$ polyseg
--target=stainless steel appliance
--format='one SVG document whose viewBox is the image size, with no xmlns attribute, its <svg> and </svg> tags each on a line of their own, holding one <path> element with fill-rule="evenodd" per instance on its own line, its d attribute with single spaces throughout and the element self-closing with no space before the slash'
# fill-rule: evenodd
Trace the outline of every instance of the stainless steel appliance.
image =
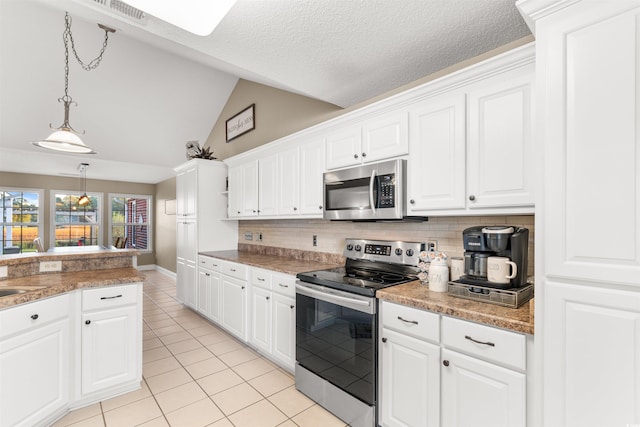
<svg viewBox="0 0 640 427">
<path fill-rule="evenodd" d="M 463 230 L 464 260 L 464 274 L 455 282 L 492 288 L 519 288 L 527 285 L 528 249 L 529 230 L 521 227 L 503 226 L 475 226 Z M 512 278 L 504 283 L 499 283 L 488 280 L 487 267 L 489 257 L 507 257 L 515 264 L 513 269 L 515 273 Z"/>
<path fill-rule="evenodd" d="M 324 185 L 323 218 L 329 220 L 369 221 L 382 220 L 401 220 L 406 217 L 406 185 L 405 160 L 398 159 L 379 163 L 358 166 L 324 173 Z M 412 219 L 424 220 L 423 216 Z"/>
<path fill-rule="evenodd" d="M 295 378 L 296 388 L 353 427 L 369 427 L 377 425 L 377 341 L 378 327 L 376 290 L 414 280 L 419 272 L 418 264 L 420 251 L 424 250 L 425 244 L 393 241 L 373 241 L 354 239 L 346 239 L 344 253 L 347 259 L 344 267 L 297 274 L 296 287 L 296 359 Z"/>
</svg>

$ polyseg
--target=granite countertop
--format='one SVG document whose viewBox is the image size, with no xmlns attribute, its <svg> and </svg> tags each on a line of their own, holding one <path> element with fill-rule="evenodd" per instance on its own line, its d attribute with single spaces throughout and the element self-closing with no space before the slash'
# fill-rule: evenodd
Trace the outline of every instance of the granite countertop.
<svg viewBox="0 0 640 427">
<path fill-rule="evenodd" d="M 137 269 L 131 267 L 127 268 L 121 268 L 41 274 L 7 279 L 0 282 L 0 288 L 19 288 L 27 291 L 23 293 L 0 297 L 0 309 L 10 307 L 15 305 L 29 302 L 82 288 L 100 287 L 135 282 L 141 282 L 146 278 Z"/>
<path fill-rule="evenodd" d="M 5 265 L 13 265 L 24 264 L 43 261 L 49 261 L 75 259 L 81 259 L 86 260 L 95 259 L 110 258 L 139 255 L 139 251 L 135 249 L 122 249 L 108 248 L 97 246 L 87 246 L 83 247 L 59 248 L 53 248 L 46 252 L 33 252 L 16 254 L 0 255 L 0 266 Z"/>
<path fill-rule="evenodd" d="M 532 300 L 524 304 L 517 309 L 486 303 L 474 301 L 452 296 L 445 292 L 433 292 L 419 281 L 414 281 L 380 290 L 376 294 L 379 299 L 447 315 L 488 325 L 528 334 L 534 334 L 534 304 Z"/>
<path fill-rule="evenodd" d="M 224 251 L 199 252 L 200 255 L 207 256 L 228 261 L 244 264 L 254 267 L 262 268 L 293 275 L 303 272 L 334 268 L 343 265 L 338 263 L 326 262 L 298 259 L 283 255 L 266 254 L 247 251 L 230 250 Z M 318 258 L 322 258 L 320 254 Z"/>
</svg>

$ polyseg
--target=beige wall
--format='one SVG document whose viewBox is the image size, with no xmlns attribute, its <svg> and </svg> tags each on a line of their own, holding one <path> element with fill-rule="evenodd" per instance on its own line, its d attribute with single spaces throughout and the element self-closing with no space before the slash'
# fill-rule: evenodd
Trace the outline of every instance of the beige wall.
<svg viewBox="0 0 640 427">
<path fill-rule="evenodd" d="M 176 273 L 176 214 L 165 214 L 165 204 L 167 200 L 175 200 L 176 196 L 176 178 L 171 178 L 156 184 L 156 208 L 155 241 L 156 265 Z"/>
<path fill-rule="evenodd" d="M 343 110 L 340 107 L 300 95 L 241 79 L 237 84 L 212 130 L 205 145 L 213 148 L 214 156 L 222 160 L 257 147 L 313 125 L 327 120 Z M 255 103 L 255 129 L 238 137 L 230 142 L 226 143 L 226 121 L 230 118 L 251 105 Z"/>
<path fill-rule="evenodd" d="M 519 226 L 529 229 L 529 257 L 528 274 L 532 276 L 534 269 L 534 215 L 520 215 L 518 216 L 487 216 L 431 217 L 425 222 L 403 222 L 397 223 L 375 222 L 345 222 L 317 220 L 251 220 L 240 221 L 238 240 L 242 243 L 339 254 L 343 252 L 345 238 L 357 238 L 381 240 L 392 240 L 425 242 L 434 240 L 438 242 L 438 250 L 445 252 L 450 257 L 463 255 L 462 232 L 465 228 L 478 225 L 508 225 Z M 263 236 L 262 242 L 244 240 L 247 232 L 254 234 L 260 232 Z M 318 247 L 313 246 L 313 235 L 317 236 Z"/>
<path fill-rule="evenodd" d="M 45 249 L 51 246 L 50 240 L 51 226 L 51 190 L 82 191 L 83 184 L 81 179 L 68 177 L 0 172 L 0 186 L 14 188 L 44 189 L 44 199 L 41 204 L 43 218 L 42 223 L 43 229 L 42 234 Z M 107 199 L 108 193 L 117 193 L 155 196 L 155 185 L 116 181 L 95 180 L 87 179 L 86 189 L 88 193 L 104 193 L 103 202 L 104 206 L 101 230 L 103 239 L 102 244 L 108 246 L 108 226 Z M 138 265 L 155 264 L 155 252 L 141 254 L 138 258 Z M 155 225 L 155 212 L 152 212 L 152 220 Z"/>
</svg>

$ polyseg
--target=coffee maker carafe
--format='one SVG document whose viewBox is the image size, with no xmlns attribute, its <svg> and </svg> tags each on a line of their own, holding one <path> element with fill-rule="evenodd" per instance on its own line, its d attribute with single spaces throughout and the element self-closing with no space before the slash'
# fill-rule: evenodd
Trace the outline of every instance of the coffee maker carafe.
<svg viewBox="0 0 640 427">
<path fill-rule="evenodd" d="M 508 226 L 475 226 L 463 230 L 463 236 L 465 269 L 464 274 L 458 281 L 465 284 L 499 288 L 525 287 L 527 279 L 528 241 L 529 232 L 527 228 Z M 513 268 L 515 273 L 507 283 L 497 283 L 488 280 L 488 257 L 505 257 L 515 264 Z"/>
</svg>

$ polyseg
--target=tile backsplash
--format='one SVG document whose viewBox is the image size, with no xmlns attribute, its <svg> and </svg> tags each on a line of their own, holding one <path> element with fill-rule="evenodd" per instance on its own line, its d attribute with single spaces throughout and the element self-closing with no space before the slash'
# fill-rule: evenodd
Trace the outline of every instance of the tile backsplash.
<svg viewBox="0 0 640 427">
<path fill-rule="evenodd" d="M 238 238 L 240 243 L 250 245 L 259 245 L 338 254 L 343 254 L 344 238 L 358 238 L 384 240 L 417 241 L 422 242 L 437 241 L 437 249 L 451 257 L 463 255 L 462 232 L 465 228 L 476 225 L 511 225 L 529 228 L 529 256 L 528 275 L 532 275 L 534 270 L 534 215 L 517 215 L 512 216 L 431 217 L 425 222 L 406 222 L 396 223 L 374 222 L 334 222 L 322 220 L 303 219 L 289 220 L 247 220 L 239 222 Z M 253 240 L 245 240 L 246 235 L 251 235 Z M 317 246 L 313 245 L 315 235 Z M 259 234 L 263 239 L 258 241 Z"/>
</svg>

